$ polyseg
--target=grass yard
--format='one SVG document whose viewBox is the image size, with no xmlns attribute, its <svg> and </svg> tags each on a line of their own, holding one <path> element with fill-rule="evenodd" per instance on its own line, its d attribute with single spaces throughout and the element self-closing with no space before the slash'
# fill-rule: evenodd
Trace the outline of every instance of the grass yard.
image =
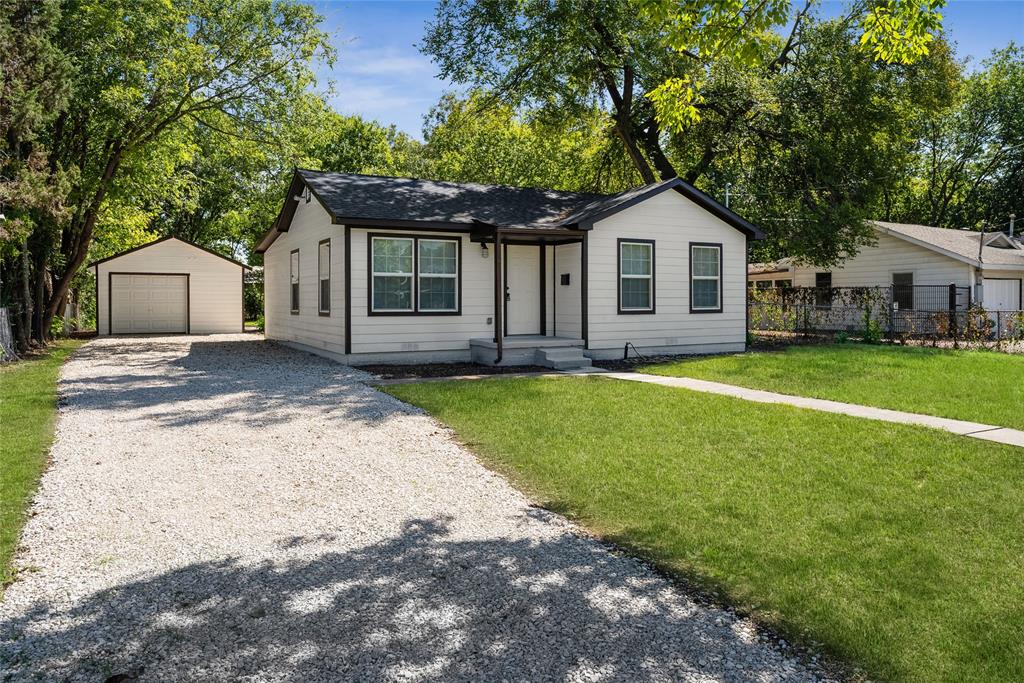
<svg viewBox="0 0 1024 683">
<path fill-rule="evenodd" d="M 581 377 L 430 383 L 387 387 L 387 392 L 427 410 L 452 427 L 481 458 L 547 506 L 737 605 L 803 642 L 819 642 L 828 651 L 875 677 L 899 681 L 1024 681 L 1024 451 L 928 430 L 631 382 Z"/>
<path fill-rule="evenodd" d="M 0 367 L 0 593 L 11 578 L 9 565 L 23 525 L 25 509 L 36 487 L 46 463 L 55 425 L 58 371 L 63 362 L 83 342 L 76 340 L 63 340 L 54 345 L 44 354 L 31 359 Z"/>
<path fill-rule="evenodd" d="M 795 395 L 827 399 L 1024 429 L 1024 357 L 985 351 L 966 351 L 852 344 L 795 346 L 779 352 L 753 352 L 745 354 L 684 360 L 643 367 L 641 371 L 653 374 L 696 378 Z"/>
</svg>

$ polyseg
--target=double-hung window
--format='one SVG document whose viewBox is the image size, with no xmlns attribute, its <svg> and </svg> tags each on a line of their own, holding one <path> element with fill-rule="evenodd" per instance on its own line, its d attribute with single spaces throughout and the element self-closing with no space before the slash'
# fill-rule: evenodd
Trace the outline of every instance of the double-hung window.
<svg viewBox="0 0 1024 683">
<path fill-rule="evenodd" d="M 318 292 L 319 299 L 318 310 L 321 315 L 329 315 L 331 308 L 330 287 L 331 283 L 330 268 L 330 261 L 331 243 L 329 238 L 320 242 L 318 248 L 318 283 L 319 287 Z"/>
<path fill-rule="evenodd" d="M 417 242 L 418 292 L 418 310 L 422 312 L 455 312 L 458 308 L 457 282 L 458 272 L 458 243 L 453 240 L 419 238 Z"/>
<path fill-rule="evenodd" d="M 690 243 L 690 310 L 694 313 L 716 313 L 722 311 L 722 244 L 696 243 Z"/>
<path fill-rule="evenodd" d="M 383 236 L 370 236 L 371 281 L 370 286 L 370 313 L 388 315 L 411 314 L 459 314 L 459 290 L 460 244 L 458 239 L 425 237 Z"/>
<path fill-rule="evenodd" d="M 290 307 L 291 313 L 295 314 L 299 313 L 299 250 L 297 249 L 290 252 Z"/>
<path fill-rule="evenodd" d="M 619 313 L 653 313 L 655 309 L 654 252 L 654 241 L 626 240 L 620 239 L 618 243 L 619 249 Z"/>
</svg>

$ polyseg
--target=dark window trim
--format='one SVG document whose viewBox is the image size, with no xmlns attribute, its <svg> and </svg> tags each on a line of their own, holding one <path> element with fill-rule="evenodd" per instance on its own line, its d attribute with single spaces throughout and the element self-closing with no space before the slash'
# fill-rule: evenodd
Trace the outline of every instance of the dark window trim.
<svg viewBox="0 0 1024 683">
<path fill-rule="evenodd" d="M 654 240 L 627 238 L 618 238 L 617 243 L 617 278 L 616 282 L 617 292 L 617 312 L 621 315 L 651 315 L 656 313 L 656 249 Z M 621 263 L 622 253 L 621 249 L 624 244 L 640 244 L 649 245 L 651 249 L 651 275 L 650 308 L 636 309 L 624 309 L 622 305 L 622 274 Z"/>
<path fill-rule="evenodd" d="M 107 294 L 107 300 L 108 336 L 113 336 L 112 319 L 112 279 L 114 275 L 174 276 L 184 276 L 186 280 L 186 335 L 191 335 L 191 304 L 190 273 L 170 272 L 126 271 L 108 271 Z M 146 332 L 139 333 L 119 333 L 119 335 L 129 336 L 134 335 L 147 335 L 152 333 Z M 99 270 L 97 266 L 97 284 L 99 280 Z M 99 318 L 99 312 L 97 308 L 97 321 Z"/>
<path fill-rule="evenodd" d="M 900 306 L 899 310 L 903 311 L 907 310 L 911 311 L 916 310 L 915 283 L 916 282 L 915 271 L 894 271 L 890 273 L 890 283 L 892 287 L 893 301 L 904 298 L 904 295 L 909 294 L 909 307 Z M 897 285 L 895 281 L 897 275 L 909 275 L 911 280 L 911 285 Z M 910 291 L 903 291 L 903 287 L 909 290 Z"/>
<path fill-rule="evenodd" d="M 724 296 L 724 249 L 722 243 L 702 242 L 689 242 L 688 260 L 689 276 L 689 310 L 691 314 L 714 314 L 723 312 Z M 718 298 L 718 307 L 714 309 L 706 308 L 695 309 L 693 304 L 694 294 L 693 281 L 693 251 L 694 247 L 713 247 L 718 249 L 719 257 Z"/>
<path fill-rule="evenodd" d="M 832 295 L 833 271 L 815 271 L 815 299 L 814 303 L 815 307 L 824 308 L 832 308 Z M 819 284 L 819 277 L 828 275 L 829 285 L 825 287 Z"/>
<path fill-rule="evenodd" d="M 319 316 L 324 317 L 329 317 L 331 313 L 330 289 L 331 285 L 331 254 L 332 250 L 331 237 L 318 241 L 318 251 L 317 255 L 318 269 L 317 287 L 318 311 Z M 321 271 L 320 248 L 326 244 L 328 249 L 327 272 L 327 277 L 324 278 Z M 328 299 L 326 308 L 323 306 L 322 283 L 325 280 L 328 282 Z"/>
<path fill-rule="evenodd" d="M 463 270 L 462 253 L 462 235 L 411 234 L 401 233 L 367 233 L 367 313 L 368 317 L 425 316 L 462 316 L 462 274 Z M 413 239 L 413 310 L 407 311 L 373 311 L 373 238 Z M 418 252 L 420 240 L 443 241 L 451 241 L 457 244 L 456 309 L 452 311 L 419 311 L 419 265 Z"/>
<path fill-rule="evenodd" d="M 298 255 L 299 249 L 292 249 L 288 254 L 288 307 L 291 311 L 292 315 L 299 315 L 299 304 L 302 303 L 302 257 L 297 258 L 295 266 L 296 274 L 296 279 L 294 283 L 292 281 L 292 254 Z M 299 288 L 294 297 L 292 297 L 292 284 L 299 285 Z"/>
</svg>

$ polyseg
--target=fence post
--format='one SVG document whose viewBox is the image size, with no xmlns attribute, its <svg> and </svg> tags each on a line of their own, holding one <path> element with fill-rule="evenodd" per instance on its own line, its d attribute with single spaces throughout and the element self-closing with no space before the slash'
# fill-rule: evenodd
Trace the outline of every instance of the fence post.
<svg viewBox="0 0 1024 683">
<path fill-rule="evenodd" d="M 886 301 L 888 336 L 891 343 L 895 343 L 895 314 L 893 305 L 894 303 L 894 289 L 895 285 L 890 284 L 889 289 L 889 294 L 887 302 Z"/>
<path fill-rule="evenodd" d="M 956 340 L 958 331 L 957 308 L 957 288 L 955 284 L 951 283 L 948 288 L 948 304 L 950 324 L 950 333 L 954 340 Z"/>
</svg>

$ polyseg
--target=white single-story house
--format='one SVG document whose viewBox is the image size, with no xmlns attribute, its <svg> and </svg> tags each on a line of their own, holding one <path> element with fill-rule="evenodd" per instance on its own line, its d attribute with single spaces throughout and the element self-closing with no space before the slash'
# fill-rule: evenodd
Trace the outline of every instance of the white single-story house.
<svg viewBox="0 0 1024 683">
<path fill-rule="evenodd" d="M 95 275 L 97 329 L 98 335 L 121 334 L 208 334 L 244 331 L 243 278 L 247 265 L 187 241 L 174 237 L 165 237 L 89 264 Z"/>
<path fill-rule="evenodd" d="M 761 288 L 786 286 L 830 288 L 847 287 L 896 286 L 901 309 L 918 308 L 914 298 L 914 285 L 952 285 L 970 289 L 973 301 L 992 311 L 1014 311 L 1022 309 L 1022 282 L 1024 278 L 1024 246 L 1019 239 L 1000 232 L 983 233 L 918 225 L 870 221 L 877 235 L 876 243 L 862 249 L 839 266 L 829 269 L 799 265 L 789 259 L 767 264 L 751 264 L 748 268 L 748 286 Z"/>
<path fill-rule="evenodd" d="M 742 351 L 746 340 L 745 274 L 748 240 L 761 238 L 759 229 L 678 178 L 610 195 L 299 170 L 295 173 L 285 205 L 256 250 L 264 254 L 266 337 L 348 363 L 389 363 L 467 361 L 504 364 L 586 365 L 590 358 L 622 357 L 627 344 L 644 354 Z"/>
</svg>

